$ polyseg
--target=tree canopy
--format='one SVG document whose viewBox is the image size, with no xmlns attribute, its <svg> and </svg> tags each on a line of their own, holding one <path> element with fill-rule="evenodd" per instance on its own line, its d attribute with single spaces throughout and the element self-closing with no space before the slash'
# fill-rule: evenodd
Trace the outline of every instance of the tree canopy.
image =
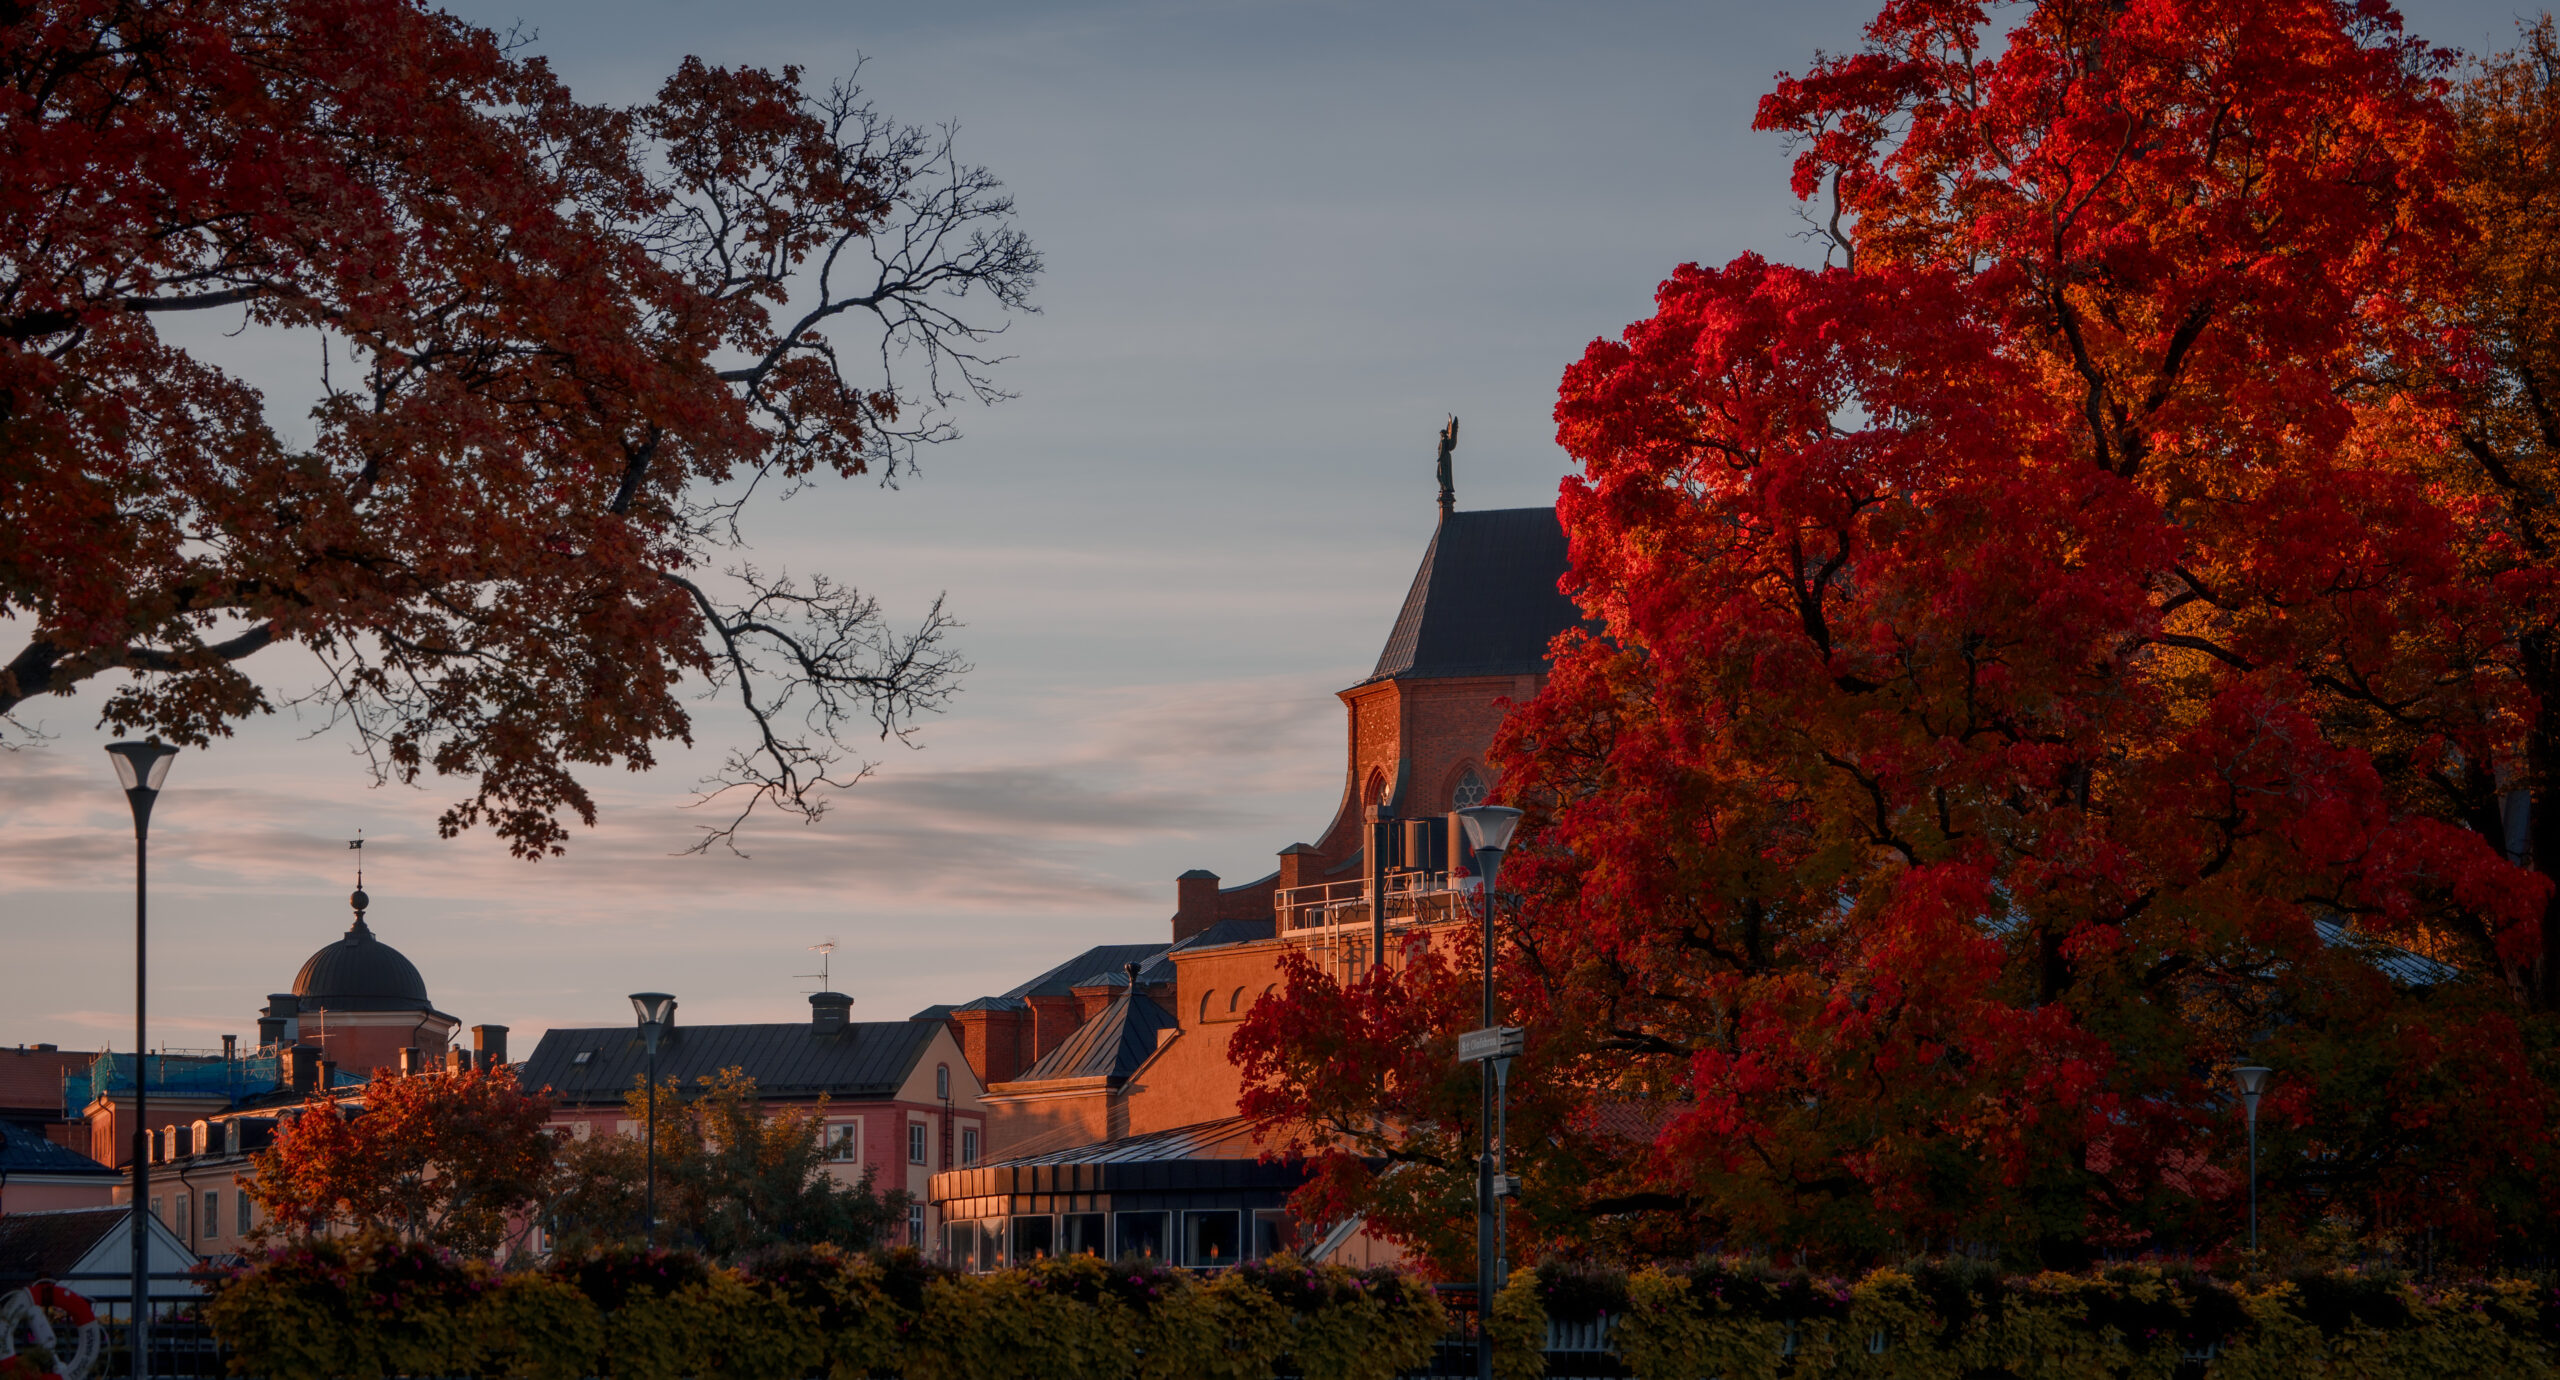
<svg viewBox="0 0 2560 1380">
<path fill-rule="evenodd" d="M 1672 274 L 1649 316 L 1566 371 L 1556 408 L 1574 592 L 1604 633 L 1560 640 L 1550 684 L 1505 727 L 1503 795 L 1528 809 L 1500 978 L 1531 1049 L 1513 1082 L 1530 1243 L 1681 1255 L 1720 1244 L 1838 1261 L 1961 1248 L 2067 1265 L 2099 1254 L 2228 1248 L 2247 1201 L 2232 1064 L 2269 1064 L 2264 1195 L 2277 1239 L 2340 1224 L 2389 1249 L 2480 1255 L 2549 1244 L 2560 850 L 2560 651 L 2554 641 L 2552 283 L 2560 99 L 2549 23 L 2466 74 L 2375 0 L 2047 0 L 2002 17 L 1960 0 L 1893 0 L 1856 50 L 1779 81 L 1758 122 L 1789 139 L 1820 268 L 1750 256 Z M 1463 1212 L 1472 1113 L 1446 1060 L 1402 1066 L 1401 1051 L 1473 1023 L 1423 966 L 1344 992 L 1308 968 L 1237 1037 L 1256 1100 L 1321 1156 L 1320 1204 L 1425 1242 Z M 1323 1011 L 1373 1009 L 1371 1051 L 1306 1042 Z M 1350 1152 L 1407 1160 L 1383 1178 Z"/>
<path fill-rule="evenodd" d="M 259 1211 L 258 1233 L 266 1240 L 302 1239 L 345 1232 L 370 1233 L 484 1258 L 520 1238 L 555 1177 L 555 1134 L 547 1128 L 549 1100 L 521 1089 L 511 1068 L 400 1076 L 379 1069 L 354 1103 L 324 1094 L 278 1125 L 272 1144 L 252 1156 L 255 1173 L 242 1184 Z"/>
<path fill-rule="evenodd" d="M 706 844 L 764 802 L 812 816 L 863 769 L 845 756 L 861 733 L 898 734 L 944 701 L 961 669 L 939 606 L 902 630 L 856 588 L 824 575 L 769 575 L 736 554 L 750 499 L 830 475 L 891 479 L 950 428 L 947 403 L 1001 396 L 988 378 L 989 311 L 1023 310 L 1039 264 L 996 180 L 955 156 L 950 134 L 891 121 L 849 83 L 812 89 L 797 69 L 719 68 L 688 58 L 643 105 L 579 102 L 538 57 L 414 0 L 38 0 L 0 7 L 0 527 L 0 617 L 0 715 L 121 671 L 104 716 L 115 727 L 197 744 L 273 704 L 246 661 L 280 642 L 315 652 L 323 669 L 310 699 L 355 728 L 383 777 L 457 776 L 472 784 L 440 821 L 446 834 L 485 824 L 526 857 L 560 850 L 568 818 L 595 819 L 580 767 L 650 767 L 660 744 L 692 741 L 683 687 L 706 684 L 748 711 L 750 733 L 709 784 L 731 807 Z M 318 398 L 307 443 L 279 427 L 221 350 L 173 341 L 164 323 L 197 312 L 307 342 Z"/>
</svg>

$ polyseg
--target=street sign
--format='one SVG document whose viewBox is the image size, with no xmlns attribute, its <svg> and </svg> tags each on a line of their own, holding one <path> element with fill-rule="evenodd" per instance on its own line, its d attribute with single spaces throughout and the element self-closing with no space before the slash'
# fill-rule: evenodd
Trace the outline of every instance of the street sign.
<svg viewBox="0 0 2560 1380">
<path fill-rule="evenodd" d="M 1461 1062 L 1481 1062 L 1488 1059 L 1506 1059 L 1519 1057 L 1524 1047 L 1525 1031 L 1519 1027 L 1496 1027 L 1464 1032 L 1459 1039 L 1459 1058 Z"/>
</svg>

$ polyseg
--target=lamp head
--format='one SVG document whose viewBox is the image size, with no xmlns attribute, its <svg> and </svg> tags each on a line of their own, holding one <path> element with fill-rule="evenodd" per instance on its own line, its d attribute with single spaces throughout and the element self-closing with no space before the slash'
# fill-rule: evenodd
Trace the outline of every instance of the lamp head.
<svg viewBox="0 0 2560 1380">
<path fill-rule="evenodd" d="M 2247 1065 L 2233 1068 L 2231 1072 L 2243 1097 L 2254 1103 L 2264 1090 L 2273 1070 L 2263 1066 Z"/>
<path fill-rule="evenodd" d="M 656 992 L 632 993 L 630 998 L 640 1025 L 645 1028 L 655 1026 L 662 1030 L 671 1023 L 678 1000 L 671 994 Z"/>
<path fill-rule="evenodd" d="M 1471 848 L 1476 851 L 1502 852 L 1507 850 L 1522 816 L 1520 809 L 1503 806 L 1479 805 L 1456 811 L 1462 821 Z"/>
<path fill-rule="evenodd" d="M 140 791 L 155 793 L 161 789 L 171 762 L 178 753 L 177 747 L 155 741 L 139 742 L 124 741 L 108 745 L 106 749 L 111 755 L 121 787 L 129 792 Z"/>
</svg>

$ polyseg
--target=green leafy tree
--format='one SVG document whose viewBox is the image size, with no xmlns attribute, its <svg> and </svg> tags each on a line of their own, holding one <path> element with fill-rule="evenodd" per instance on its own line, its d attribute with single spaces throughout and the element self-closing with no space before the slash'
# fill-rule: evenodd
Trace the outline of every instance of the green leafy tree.
<svg viewBox="0 0 2560 1380">
<path fill-rule="evenodd" d="M 753 1078 L 734 1067 L 697 1080 L 692 1096 L 673 1078 L 656 1087 L 657 1244 L 695 1248 L 717 1259 L 732 1260 L 770 1247 L 827 1243 L 852 1250 L 884 1244 L 911 1200 L 904 1190 L 877 1191 L 867 1165 L 858 1184 L 844 1185 L 830 1175 L 823 1145 L 825 1099 L 813 1107 L 765 1108 Z M 647 1144 L 641 1136 L 607 1136 L 564 1144 L 557 1183 L 548 1198 L 545 1221 L 558 1250 L 572 1254 L 639 1243 L 643 1234 Z M 626 1101 L 630 1119 L 644 1125 L 649 1119 L 650 1088 L 637 1083 Z"/>
</svg>

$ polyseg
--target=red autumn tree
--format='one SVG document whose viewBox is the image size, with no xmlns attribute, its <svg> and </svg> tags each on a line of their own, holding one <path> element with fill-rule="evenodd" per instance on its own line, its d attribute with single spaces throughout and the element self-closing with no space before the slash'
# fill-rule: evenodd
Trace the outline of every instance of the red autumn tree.
<svg viewBox="0 0 2560 1380">
<path fill-rule="evenodd" d="M 567 815 L 594 820 L 579 766 L 650 766 L 658 743 L 691 740 L 680 684 L 704 680 L 749 712 L 750 738 L 716 778 L 740 816 L 766 801 L 813 816 L 849 777 L 842 744 L 865 724 L 889 735 L 941 703 L 959 670 L 939 607 L 901 633 L 869 598 L 825 576 L 775 577 L 731 556 L 749 497 L 825 474 L 895 476 L 919 446 L 948 435 L 947 402 L 998 396 L 985 379 L 987 323 L 958 315 L 973 296 L 1018 309 L 1039 263 L 991 177 L 954 159 L 949 138 L 882 118 L 852 86 L 807 90 L 798 70 L 717 69 L 689 58 L 647 104 L 619 109 L 578 102 L 539 60 L 415 0 L 42 0 L 0 8 L 0 519 L 0 606 L 18 635 L 0 650 L 0 716 L 115 671 L 129 674 L 105 705 L 110 724 L 194 744 L 271 705 L 247 660 L 293 642 L 323 663 L 315 700 L 355 728 L 383 776 L 456 775 L 475 784 L 441 821 L 448 834 L 486 822 L 522 856 L 558 851 Z M 307 443 L 277 428 L 212 331 L 173 339 L 164 323 L 209 314 L 307 354 L 318 396 Z"/>
<path fill-rule="evenodd" d="M 512 1069 L 402 1076 L 381 1069 L 355 1100 L 324 1095 L 278 1126 L 272 1145 L 253 1156 L 255 1175 L 244 1187 L 260 1211 L 259 1231 L 271 1242 L 345 1231 L 378 1232 L 467 1254 L 487 1256 L 524 1229 L 552 1176 L 557 1137 L 548 1127 L 549 1099 L 520 1089 Z"/>
<path fill-rule="evenodd" d="M 2214 1249 L 2231 1240 L 2245 1195 L 2232 1063 L 2279 1069 L 2264 1115 L 2267 1199 L 2279 1236 L 2319 1220 L 2478 1253 L 2548 1232 L 2542 1145 L 2555 1108 L 2542 969 L 2550 878 L 2509 861 L 2507 797 L 2547 789 L 2531 751 L 2543 700 L 2521 666 L 2548 587 L 2465 437 L 2502 377 L 2473 319 L 2485 309 L 2445 56 L 2405 37 L 2387 6 L 2305 0 L 2049 0 L 1996 37 L 1976 4 L 1889 3 L 1857 52 L 1780 83 L 1759 121 L 1798 140 L 1796 194 L 1819 203 L 1827 266 L 1684 267 L 1659 290 L 1655 316 L 1593 346 L 1563 380 L 1558 436 L 1582 466 L 1562 498 L 1578 597 L 1607 633 L 1560 644 L 1553 682 L 1505 731 L 1506 792 L 1532 811 L 1503 981 L 1546 1080 L 1577 1097 L 1523 1125 L 1526 1236 L 1679 1253 L 1717 1244 L 1853 1259 L 1960 1246 L 2067 1264 L 2099 1250 Z M 1371 1088 L 1399 1136 L 1470 1132 L 1416 1092 L 1334 1082 L 1287 1048 L 1285 1007 L 1245 1044 L 1266 1110 L 1315 1130 Z M 1427 1231 L 1336 1155 L 1327 1192 L 1389 1209 L 1389 1231 Z M 1412 1006 L 1379 1023 L 1384 1046 L 1446 1023 Z"/>
</svg>

